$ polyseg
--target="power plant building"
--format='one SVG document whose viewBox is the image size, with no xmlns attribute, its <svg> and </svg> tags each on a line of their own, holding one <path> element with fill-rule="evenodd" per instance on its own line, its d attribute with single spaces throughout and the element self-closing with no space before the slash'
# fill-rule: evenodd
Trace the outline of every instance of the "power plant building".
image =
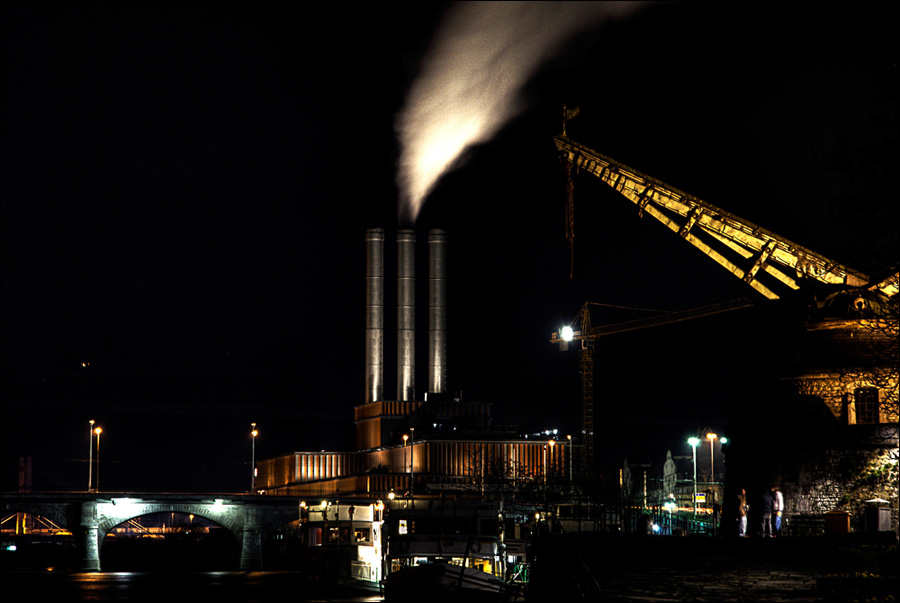
<svg viewBox="0 0 900 603">
<path fill-rule="evenodd" d="M 356 450 L 347 452 L 296 452 L 257 462 L 256 488 L 265 494 L 305 497 L 329 496 L 375 498 L 413 494 L 419 496 L 453 492 L 482 493 L 516 486 L 570 472 L 572 460 L 571 443 L 519 437 L 516 433 L 491 426 L 491 403 L 456 399 L 447 394 L 446 321 L 446 233 L 433 229 L 428 236 L 428 387 L 423 400 L 415 400 L 415 307 L 415 261 L 416 239 L 414 230 L 400 230 L 397 235 L 397 399 L 384 399 L 384 340 L 385 306 L 384 229 L 369 229 L 366 234 L 366 256 L 365 402 L 355 408 Z"/>
</svg>

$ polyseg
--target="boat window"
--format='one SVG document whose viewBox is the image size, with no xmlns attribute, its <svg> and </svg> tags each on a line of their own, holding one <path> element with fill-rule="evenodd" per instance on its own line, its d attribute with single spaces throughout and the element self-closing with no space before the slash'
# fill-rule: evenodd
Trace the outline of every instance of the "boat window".
<svg viewBox="0 0 900 603">
<path fill-rule="evenodd" d="M 310 546 L 317 546 L 322 545 L 322 528 L 318 527 L 310 529 L 309 535 L 310 533 Z"/>
<path fill-rule="evenodd" d="M 346 527 L 329 527 L 327 534 L 327 543 L 331 544 L 350 543 L 350 530 Z"/>
<path fill-rule="evenodd" d="M 484 572 L 489 574 L 493 574 L 492 562 L 488 559 L 483 559 L 477 558 L 473 560 L 473 564 L 474 568 L 478 569 Z"/>
<path fill-rule="evenodd" d="M 356 543 L 367 543 L 371 541 L 371 530 L 367 527 L 355 527 L 354 530 L 354 539 Z"/>
</svg>

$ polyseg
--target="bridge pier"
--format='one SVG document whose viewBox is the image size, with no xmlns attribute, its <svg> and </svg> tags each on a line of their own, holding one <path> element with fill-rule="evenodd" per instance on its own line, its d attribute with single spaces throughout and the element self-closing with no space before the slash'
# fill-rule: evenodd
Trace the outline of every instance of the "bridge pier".
<svg viewBox="0 0 900 603">
<path fill-rule="evenodd" d="M 262 541 L 257 508 L 245 507 L 245 514 L 241 540 L 241 549 L 240 570 L 263 570 L 262 553 Z"/>
<path fill-rule="evenodd" d="M 94 501 L 82 503 L 82 517 L 81 524 L 83 528 L 82 543 L 83 558 L 82 563 L 82 567 L 83 571 L 101 571 L 100 561 L 99 528 L 98 503 Z"/>
</svg>

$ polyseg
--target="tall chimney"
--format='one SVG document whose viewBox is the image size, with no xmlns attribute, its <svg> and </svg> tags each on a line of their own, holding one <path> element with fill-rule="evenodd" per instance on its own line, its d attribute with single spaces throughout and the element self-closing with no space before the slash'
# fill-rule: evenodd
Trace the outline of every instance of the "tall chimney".
<svg viewBox="0 0 900 603">
<path fill-rule="evenodd" d="M 384 265 L 383 261 L 384 241 L 384 231 L 380 228 L 366 230 L 367 273 L 366 277 L 366 403 L 383 400 L 383 347 L 384 303 Z"/>
<path fill-rule="evenodd" d="M 415 401 L 415 243 L 416 239 L 414 230 L 405 229 L 399 231 L 397 236 L 398 252 L 398 339 L 397 362 L 397 399 L 401 401 Z"/>
<path fill-rule="evenodd" d="M 429 333 L 428 342 L 429 374 L 428 391 L 440 394 L 445 392 L 447 386 L 446 379 L 446 273 L 446 253 L 447 238 L 444 230 L 434 229 L 429 232 Z"/>
</svg>

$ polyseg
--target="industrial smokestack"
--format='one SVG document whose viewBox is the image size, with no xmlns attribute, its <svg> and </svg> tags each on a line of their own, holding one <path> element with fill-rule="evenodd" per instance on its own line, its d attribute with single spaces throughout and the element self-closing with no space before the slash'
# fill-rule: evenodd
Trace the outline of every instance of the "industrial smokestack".
<svg viewBox="0 0 900 603">
<path fill-rule="evenodd" d="M 380 228 L 367 230 L 366 237 L 367 268 L 366 283 L 366 403 L 383 400 L 383 339 L 384 295 L 384 263 L 383 259 L 384 241 L 384 231 Z"/>
<path fill-rule="evenodd" d="M 397 236 L 398 252 L 398 340 L 397 363 L 397 399 L 401 401 L 415 401 L 415 235 L 415 231 L 406 229 L 399 231 Z"/>
<path fill-rule="evenodd" d="M 428 391 L 438 394 L 444 393 L 447 385 L 446 378 L 446 283 L 445 275 L 446 269 L 446 252 L 447 238 L 444 230 L 434 229 L 429 232 L 429 335 L 428 342 L 429 374 Z"/>
</svg>

